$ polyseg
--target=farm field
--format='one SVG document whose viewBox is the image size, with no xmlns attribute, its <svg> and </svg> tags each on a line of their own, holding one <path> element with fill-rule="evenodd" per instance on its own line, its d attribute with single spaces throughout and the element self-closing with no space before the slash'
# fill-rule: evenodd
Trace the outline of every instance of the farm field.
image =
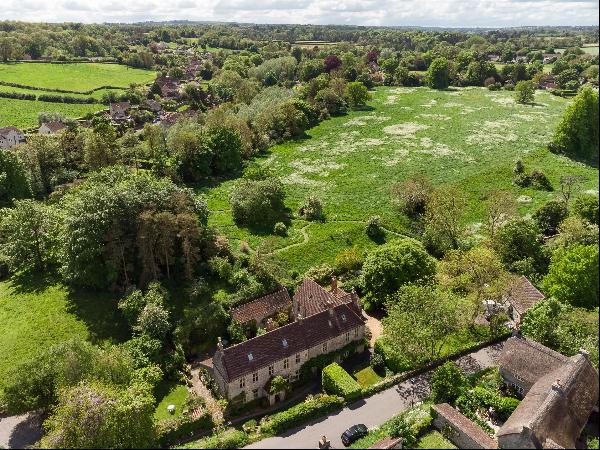
<svg viewBox="0 0 600 450">
<path fill-rule="evenodd" d="M 62 64 L 40 63 L 14 63 L 12 64 L 0 64 L 0 81 L 11 82 L 31 86 L 52 89 L 60 89 L 79 92 L 86 91 L 103 86 L 128 87 L 131 83 L 144 84 L 153 81 L 156 75 L 153 71 L 138 69 L 116 64 L 86 63 Z"/>
<path fill-rule="evenodd" d="M 22 284 L 11 281 L 0 282 L 0 323 L 11 325 L 0 327 L 0 347 L 2 351 L 0 362 L 0 392 L 3 388 L 3 381 L 11 368 L 36 356 L 35 355 L 57 343 L 73 338 L 89 339 L 95 342 L 125 338 L 121 320 L 114 311 L 111 296 L 100 294 L 84 294 L 71 292 L 65 287 L 59 284 L 47 284 L 42 281 L 30 280 Z"/>
<path fill-rule="evenodd" d="M 599 53 L 599 46 L 597 45 L 586 45 L 582 47 L 579 47 L 586 53 L 593 55 L 598 55 Z M 563 53 L 567 49 L 563 48 L 558 48 L 554 50 L 558 53 Z"/>
<path fill-rule="evenodd" d="M 101 104 L 76 104 L 54 103 L 29 100 L 19 100 L 4 98 L 0 98 L 0 127 L 11 125 L 21 128 L 38 127 L 38 114 L 41 112 L 58 112 L 69 118 L 77 118 L 106 108 L 106 106 Z"/>
<path fill-rule="evenodd" d="M 269 245 L 287 270 L 301 274 L 309 268 L 322 262 L 333 263 L 338 252 L 353 247 L 362 250 L 375 245 L 365 234 L 364 226 L 370 216 L 380 215 L 390 238 L 399 233 L 408 233 L 407 220 L 392 207 L 389 198 L 389 186 L 417 173 L 426 174 L 436 186 L 458 186 L 468 197 L 468 207 L 464 221 L 474 233 L 480 227 L 484 214 L 484 200 L 489 192 L 498 189 L 510 190 L 519 203 L 521 214 L 531 213 L 557 193 L 518 188 L 512 185 L 512 169 L 517 159 L 522 159 L 527 170 L 542 170 L 557 189 L 560 177 L 568 173 L 584 176 L 583 190 L 598 190 L 598 170 L 551 153 L 545 148 L 568 101 L 545 92 L 537 92 L 535 106 L 517 105 L 510 91 L 491 92 L 483 88 L 466 88 L 435 91 L 425 88 L 394 88 L 382 87 L 374 91 L 370 110 L 353 112 L 324 122 L 309 131 L 309 138 L 276 146 L 258 163 L 271 169 L 282 178 L 287 190 L 286 204 L 294 213 L 307 195 L 318 195 L 323 202 L 326 219 L 324 223 L 293 220 L 287 237 L 270 238 L 268 232 L 262 234 L 237 227 L 233 222 L 227 198 L 235 180 L 226 181 L 215 187 L 201 190 L 206 195 L 211 212 L 210 223 L 225 232 L 233 242 L 244 240 L 254 249 L 268 236 Z"/>
</svg>

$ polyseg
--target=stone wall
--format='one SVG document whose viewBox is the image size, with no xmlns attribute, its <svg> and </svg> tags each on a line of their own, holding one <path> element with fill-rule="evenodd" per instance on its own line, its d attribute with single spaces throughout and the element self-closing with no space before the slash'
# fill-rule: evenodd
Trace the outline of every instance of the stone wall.
<svg viewBox="0 0 600 450">
<path fill-rule="evenodd" d="M 432 406 L 434 416 L 433 425 L 458 447 L 462 449 L 493 449 L 497 448 L 497 442 L 484 432 L 481 428 L 451 406 L 446 403 Z"/>
</svg>

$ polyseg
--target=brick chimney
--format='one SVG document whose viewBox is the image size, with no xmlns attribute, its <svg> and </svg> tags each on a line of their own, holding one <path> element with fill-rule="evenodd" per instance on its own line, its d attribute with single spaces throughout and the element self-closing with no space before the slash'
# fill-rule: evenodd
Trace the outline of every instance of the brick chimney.
<svg viewBox="0 0 600 450">
<path fill-rule="evenodd" d="M 589 359 L 589 353 L 586 349 L 582 348 L 581 347 L 578 351 L 578 353 L 582 355 L 587 359 Z"/>
<path fill-rule="evenodd" d="M 354 304 L 358 311 L 362 311 L 362 307 L 359 296 L 358 295 L 356 292 L 356 290 L 353 286 L 351 293 L 351 296 L 353 304 Z"/>
<path fill-rule="evenodd" d="M 332 293 L 336 293 L 338 290 L 338 281 L 337 277 L 333 276 L 331 279 L 331 291 Z"/>
<path fill-rule="evenodd" d="M 556 379 L 556 380 L 552 385 L 552 390 L 553 390 L 561 394 L 563 393 L 563 387 L 560 379 Z"/>
<path fill-rule="evenodd" d="M 220 337 L 218 337 L 217 342 L 217 351 L 222 352 L 223 350 L 222 338 Z"/>
</svg>

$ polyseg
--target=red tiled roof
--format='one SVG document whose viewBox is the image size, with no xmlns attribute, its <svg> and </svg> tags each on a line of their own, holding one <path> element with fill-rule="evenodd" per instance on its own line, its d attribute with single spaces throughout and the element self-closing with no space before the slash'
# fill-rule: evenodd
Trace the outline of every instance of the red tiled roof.
<svg viewBox="0 0 600 450">
<path fill-rule="evenodd" d="M 232 310 L 231 313 L 233 319 L 243 324 L 247 323 L 253 320 L 259 322 L 265 318 L 286 310 L 292 308 L 292 302 L 286 287 L 280 286 L 277 290 L 264 296 L 244 304 Z"/>
<path fill-rule="evenodd" d="M 305 279 L 295 294 L 293 298 L 298 305 L 298 311 L 304 318 L 318 313 L 328 308 L 329 304 L 335 306 L 351 302 L 354 294 L 349 293 L 339 288 L 332 292 L 326 290 L 312 279 Z"/>
<path fill-rule="evenodd" d="M 460 430 L 485 449 L 494 449 L 498 447 L 497 442 L 487 434 L 477 425 L 450 405 L 446 403 L 434 405 L 432 408 L 435 412 L 446 419 L 455 427 Z"/>
<path fill-rule="evenodd" d="M 230 381 L 269 365 L 275 362 L 310 348 L 360 326 L 364 324 L 364 320 L 349 304 L 341 304 L 331 309 L 294 322 L 252 339 L 217 352 L 214 357 L 215 367 L 221 364 L 225 371 L 222 375 L 226 380 Z"/>
<path fill-rule="evenodd" d="M 65 124 L 61 122 L 56 121 L 54 122 L 50 122 L 42 124 L 44 125 L 53 133 L 55 133 L 68 127 Z"/>
<path fill-rule="evenodd" d="M 508 300 L 514 309 L 520 314 L 524 314 L 539 301 L 544 299 L 545 297 L 530 281 L 527 277 L 521 276 L 510 291 Z"/>
</svg>

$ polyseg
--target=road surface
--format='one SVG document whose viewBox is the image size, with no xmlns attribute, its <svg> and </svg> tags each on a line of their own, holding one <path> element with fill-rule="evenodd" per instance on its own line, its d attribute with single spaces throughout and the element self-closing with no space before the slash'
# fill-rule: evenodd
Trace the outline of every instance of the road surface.
<svg viewBox="0 0 600 450">
<path fill-rule="evenodd" d="M 331 441 L 332 448 L 344 448 L 340 438 L 341 433 L 351 426 L 362 422 L 370 428 L 378 426 L 409 407 L 425 398 L 429 393 L 429 381 L 433 372 L 426 372 L 383 391 L 349 405 L 339 412 L 314 420 L 303 426 L 289 430 L 278 436 L 262 440 L 246 447 L 250 449 L 271 449 L 318 448 L 318 441 L 323 434 Z M 473 373 L 496 364 L 503 342 L 486 347 L 461 358 L 457 362 L 466 373 Z"/>
</svg>

